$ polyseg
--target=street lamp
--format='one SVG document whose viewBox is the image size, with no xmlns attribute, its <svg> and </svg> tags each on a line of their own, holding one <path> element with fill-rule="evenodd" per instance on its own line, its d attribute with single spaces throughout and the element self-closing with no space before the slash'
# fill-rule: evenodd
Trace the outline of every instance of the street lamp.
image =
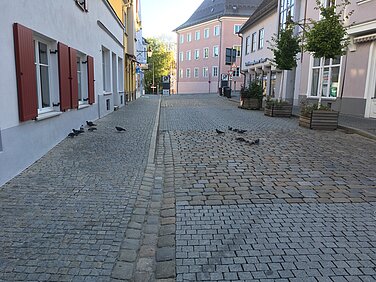
<svg viewBox="0 0 376 282">
<path fill-rule="evenodd" d="M 151 58 L 153 53 L 152 47 L 151 49 L 150 47 L 146 50 L 136 50 L 137 54 L 137 56 L 138 56 L 144 53 L 147 53 L 147 58 Z M 152 85 L 153 91 L 153 95 L 154 93 L 154 87 L 155 89 L 154 82 L 154 63 L 152 63 L 153 67 L 153 87 Z"/>
</svg>

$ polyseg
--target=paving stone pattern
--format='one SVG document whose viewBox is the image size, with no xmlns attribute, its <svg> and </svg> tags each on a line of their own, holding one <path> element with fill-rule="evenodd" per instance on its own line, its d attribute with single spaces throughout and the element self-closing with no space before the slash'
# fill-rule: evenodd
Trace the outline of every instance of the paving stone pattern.
<svg viewBox="0 0 376 282">
<path fill-rule="evenodd" d="M 18 176 L 0 188 L 0 247 L 0 281 L 109 281 L 115 264 L 119 257 L 126 231 L 132 236 L 138 237 L 137 229 L 126 229 L 135 208 L 141 213 L 141 207 L 134 207 L 148 159 L 148 152 L 158 104 L 158 97 L 147 99 L 140 99 L 104 118 L 96 121 L 98 130 L 93 132 L 86 132 L 72 139 L 68 138 L 63 141 L 42 158 Z M 116 132 L 115 125 L 125 127 L 127 132 Z"/>
<path fill-rule="evenodd" d="M 376 281 L 376 217 L 376 177 L 373 163 L 376 158 L 376 143 L 357 135 L 347 134 L 343 131 L 323 132 L 300 128 L 296 118 L 277 118 L 265 117 L 262 112 L 237 109 L 235 104 L 211 95 L 186 95 L 164 98 L 162 104 L 160 131 L 170 137 L 174 166 L 176 205 L 176 281 Z M 260 145 L 248 145 L 235 139 L 239 137 L 249 140 L 260 139 Z M 241 135 L 227 130 L 228 126 L 245 129 L 247 133 Z M 220 136 L 215 132 L 216 127 L 226 133 Z"/>
</svg>

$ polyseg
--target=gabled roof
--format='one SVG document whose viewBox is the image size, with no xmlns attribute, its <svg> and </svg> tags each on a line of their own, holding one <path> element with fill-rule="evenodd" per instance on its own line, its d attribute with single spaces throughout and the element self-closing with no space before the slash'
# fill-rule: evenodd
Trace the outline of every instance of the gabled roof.
<svg viewBox="0 0 376 282">
<path fill-rule="evenodd" d="M 263 0 L 261 4 L 259 6 L 250 17 L 244 24 L 239 31 L 239 33 L 241 33 L 248 29 L 249 27 L 270 13 L 275 11 L 276 13 L 278 6 L 278 0 Z"/>
<path fill-rule="evenodd" d="M 175 29 L 174 31 L 176 31 L 192 26 L 225 16 L 238 17 L 248 17 L 255 11 L 262 0 L 204 0 L 200 6 L 196 10 L 187 21 Z"/>
</svg>

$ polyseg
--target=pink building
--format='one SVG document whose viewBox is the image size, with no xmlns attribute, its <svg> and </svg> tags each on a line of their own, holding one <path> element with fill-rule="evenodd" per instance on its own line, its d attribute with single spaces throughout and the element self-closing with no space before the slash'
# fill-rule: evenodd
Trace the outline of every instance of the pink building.
<svg viewBox="0 0 376 282">
<path fill-rule="evenodd" d="M 376 0 L 354 0 L 347 10 L 354 11 L 348 22 L 348 33 L 352 43 L 348 47 L 344 56 L 334 59 L 325 59 L 323 66 L 318 58 L 314 58 L 310 53 L 303 53 L 296 69 L 295 79 L 290 81 L 290 88 L 294 90 L 294 102 L 297 106 L 302 99 L 306 99 L 311 102 L 317 102 L 320 94 L 324 104 L 328 104 L 335 110 L 341 111 L 339 113 L 354 115 L 369 118 L 376 118 L 376 6 Z M 318 11 L 314 9 L 315 1 L 311 1 L 301 0 L 297 1 L 285 0 L 279 0 L 279 13 L 280 19 L 286 12 L 285 6 L 291 11 L 297 21 L 306 18 L 320 19 Z M 322 0 L 323 5 L 330 5 L 330 0 Z M 321 82 L 323 87 L 319 89 Z M 338 3 L 342 0 L 337 0 Z"/>
<path fill-rule="evenodd" d="M 240 76 L 240 70 L 241 40 L 237 33 L 244 23 L 260 4 L 261 0 L 205 0 L 187 21 L 175 30 L 178 38 L 177 57 L 177 93 L 217 93 L 220 86 L 221 74 L 230 74 L 232 77 L 231 88 L 238 91 L 244 79 Z M 225 52 L 226 48 L 233 48 L 238 50 L 235 64 L 231 65 L 225 65 Z"/>
</svg>

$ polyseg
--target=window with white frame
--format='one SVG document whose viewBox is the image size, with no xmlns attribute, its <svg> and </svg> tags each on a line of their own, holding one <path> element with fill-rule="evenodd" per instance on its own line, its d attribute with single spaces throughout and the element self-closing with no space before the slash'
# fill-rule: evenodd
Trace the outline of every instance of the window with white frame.
<svg viewBox="0 0 376 282">
<path fill-rule="evenodd" d="M 294 16 L 294 10 L 295 0 L 280 0 L 280 9 L 279 20 L 280 28 L 284 28 L 286 21 L 288 17 L 289 16 L 293 18 Z"/>
<path fill-rule="evenodd" d="M 217 46 L 213 46 L 213 57 L 218 57 L 219 55 L 219 47 Z"/>
<path fill-rule="evenodd" d="M 183 78 L 183 69 L 179 69 L 179 77 L 182 78 Z"/>
<path fill-rule="evenodd" d="M 85 83 L 87 80 L 87 73 L 85 65 L 86 61 L 85 57 L 78 54 L 77 59 L 77 71 L 78 91 L 78 100 L 80 105 L 83 104 L 87 104 L 88 102 L 88 94 L 87 83 Z"/>
<path fill-rule="evenodd" d="M 35 57 L 35 61 L 34 61 L 36 69 L 37 90 L 38 100 L 38 113 L 41 113 L 52 110 L 51 96 L 50 89 L 50 73 L 49 54 L 49 50 L 48 43 L 38 39 L 34 39 Z"/>
<path fill-rule="evenodd" d="M 179 61 L 183 61 L 184 59 L 184 53 L 183 52 L 179 52 Z"/>
<path fill-rule="evenodd" d="M 192 40 L 192 34 L 191 33 L 187 33 L 187 42 L 191 42 Z"/>
<path fill-rule="evenodd" d="M 103 83 L 103 92 L 107 93 L 111 92 L 111 87 L 110 68 L 110 51 L 104 47 L 102 47 L 102 65 Z"/>
<path fill-rule="evenodd" d="M 208 58 L 209 56 L 209 48 L 205 47 L 203 50 L 203 58 Z"/>
<path fill-rule="evenodd" d="M 233 77 L 239 77 L 240 75 L 240 67 L 236 67 L 235 71 L 234 69 L 233 72 Z"/>
<path fill-rule="evenodd" d="M 313 97 L 317 97 L 321 94 L 322 97 L 326 97 L 333 98 L 337 97 L 339 88 L 340 73 L 341 65 L 341 56 L 336 58 L 332 59 L 313 58 L 312 68 L 311 73 L 311 89 L 309 94 Z M 319 89 L 321 84 L 322 86 L 321 90 Z"/>
<path fill-rule="evenodd" d="M 195 38 L 196 42 L 198 40 L 200 40 L 200 31 L 195 31 Z"/>
<path fill-rule="evenodd" d="M 182 33 L 180 36 L 180 42 L 181 44 L 184 43 L 184 36 Z"/>
<path fill-rule="evenodd" d="M 239 45 L 234 45 L 233 48 L 234 49 L 236 50 L 236 57 L 240 57 L 241 55 L 241 46 Z"/>
<path fill-rule="evenodd" d="M 239 31 L 241 27 L 241 25 L 237 24 L 235 24 L 234 27 L 234 34 L 237 34 Z"/>
<path fill-rule="evenodd" d="M 199 59 L 199 49 L 195 49 L 194 57 L 196 61 L 197 60 Z"/>
<path fill-rule="evenodd" d="M 218 67 L 216 66 L 214 66 L 213 65 L 212 70 L 213 77 L 218 77 Z"/>
<path fill-rule="evenodd" d="M 256 45 L 257 47 L 256 43 L 257 45 L 256 38 L 256 33 L 255 31 L 252 35 L 251 51 L 251 52 L 255 52 L 256 50 Z"/>
<path fill-rule="evenodd" d="M 124 92 L 124 70 L 123 59 L 119 57 L 118 60 L 118 88 L 120 93 L 123 92 Z"/>
<path fill-rule="evenodd" d="M 209 28 L 205 28 L 204 31 L 204 37 L 205 39 L 209 38 Z"/>
<path fill-rule="evenodd" d="M 191 59 L 191 51 L 190 50 L 186 52 L 186 60 L 190 61 Z"/>
<path fill-rule="evenodd" d="M 191 76 L 191 72 L 190 68 L 187 68 L 186 71 L 186 78 L 190 78 Z"/>
<path fill-rule="evenodd" d="M 221 26 L 217 25 L 215 26 L 214 27 L 214 31 L 213 35 L 215 36 L 219 36 L 220 34 L 220 27 Z"/>
<path fill-rule="evenodd" d="M 259 51 L 261 49 L 263 49 L 264 45 L 264 28 L 263 28 L 259 30 L 258 43 L 258 47 Z"/>
<path fill-rule="evenodd" d="M 199 74 L 199 68 L 195 67 L 197 68 L 194 68 L 194 77 L 197 78 L 198 78 Z"/>
<path fill-rule="evenodd" d="M 248 54 L 249 54 L 251 49 L 250 50 L 251 46 L 251 38 L 252 37 L 248 36 L 246 38 L 246 42 L 245 46 L 246 44 L 245 53 Z"/>
<path fill-rule="evenodd" d="M 206 77 L 204 78 L 208 77 L 208 67 L 203 67 L 203 77 Z"/>
</svg>

